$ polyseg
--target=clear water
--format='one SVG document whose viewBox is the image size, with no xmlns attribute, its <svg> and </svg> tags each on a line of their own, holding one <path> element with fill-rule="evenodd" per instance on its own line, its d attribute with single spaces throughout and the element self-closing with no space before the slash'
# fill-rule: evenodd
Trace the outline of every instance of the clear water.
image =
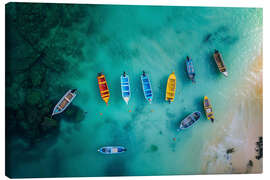
<svg viewBox="0 0 270 180">
<path fill-rule="evenodd" d="M 61 121 L 61 131 L 56 144 L 52 147 L 38 160 L 27 162 L 20 162 L 13 172 L 14 176 L 36 177 L 59 176 L 101 176 L 124 175 L 158 175 L 181 174 L 198 174 L 203 173 L 201 169 L 202 162 L 203 146 L 214 135 L 212 129 L 222 123 L 227 106 L 230 101 L 229 96 L 245 76 L 248 66 L 260 52 L 262 45 L 262 9 L 248 8 L 217 8 L 183 7 L 120 6 L 97 6 L 93 8 L 89 8 L 89 15 L 81 25 L 73 28 L 73 35 L 84 41 L 83 52 L 84 60 L 75 68 L 80 74 L 70 72 L 70 85 L 77 88 L 79 92 L 73 103 L 81 107 L 87 114 L 85 119 L 78 126 Z M 100 96 L 96 77 L 98 72 L 105 72 L 111 96 L 107 107 Z M 176 131 L 180 121 L 187 115 L 197 110 L 201 111 L 204 116 L 191 128 L 180 132 Z M 174 71 L 177 78 L 177 84 L 175 100 L 171 105 L 164 101 L 167 78 Z M 152 104 L 147 103 L 144 97 L 140 80 L 142 70 L 146 71 L 150 78 L 153 91 L 153 100 Z M 124 70 L 129 74 L 131 89 L 131 98 L 127 106 L 121 96 L 120 77 Z M 222 54 L 230 76 L 226 79 L 218 70 L 212 56 L 214 49 L 218 49 Z M 215 125 L 211 124 L 204 115 L 202 100 L 205 95 L 209 97 L 214 108 L 216 119 Z M 127 152 L 117 155 L 103 155 L 97 152 L 97 148 L 108 145 L 119 145 L 127 147 Z M 185 56 L 192 58 L 196 74 L 196 84 L 192 83 L 187 77 L 185 69 Z M 85 33 L 90 24 L 90 18 L 95 18 L 99 22 L 95 24 L 96 34 Z M 35 150 L 42 152 L 42 148 Z"/>
</svg>

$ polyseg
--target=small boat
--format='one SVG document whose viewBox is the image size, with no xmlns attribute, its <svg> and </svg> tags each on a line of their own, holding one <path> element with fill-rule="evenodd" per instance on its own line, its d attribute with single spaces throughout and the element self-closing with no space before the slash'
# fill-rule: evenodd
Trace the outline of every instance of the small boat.
<svg viewBox="0 0 270 180">
<path fill-rule="evenodd" d="M 194 112 L 189 115 L 184 119 L 182 120 L 180 124 L 179 129 L 176 130 L 178 131 L 189 128 L 191 125 L 198 121 L 201 115 L 202 114 L 198 111 Z"/>
<path fill-rule="evenodd" d="M 209 100 L 207 96 L 204 96 L 204 102 L 203 100 L 205 113 L 209 121 L 210 119 L 213 124 L 214 120 L 214 116 L 212 107 Z"/>
<path fill-rule="evenodd" d="M 125 152 L 127 149 L 125 147 L 119 146 L 105 146 L 107 147 L 102 147 L 99 149 L 97 151 L 103 154 L 117 154 Z"/>
<path fill-rule="evenodd" d="M 220 72 L 223 73 L 223 74 L 226 78 L 228 75 L 228 73 L 225 66 L 222 56 L 217 49 L 216 51 L 215 49 L 215 52 L 213 56 L 216 63 L 218 67 Z"/>
<path fill-rule="evenodd" d="M 108 106 L 108 102 L 110 95 L 108 87 L 107 82 L 104 75 L 102 73 L 98 73 L 98 78 L 97 76 L 98 82 L 98 83 L 100 91 L 101 97 L 105 102 Z"/>
<path fill-rule="evenodd" d="M 195 73 L 193 64 L 192 59 L 190 59 L 187 55 L 186 63 L 187 73 L 190 80 L 195 83 Z"/>
<path fill-rule="evenodd" d="M 129 77 L 124 71 L 123 76 L 122 74 L 120 78 L 121 82 L 121 88 L 122 96 L 124 100 L 126 103 L 127 104 L 128 104 L 130 97 L 131 93 L 130 92 L 130 88 Z"/>
<path fill-rule="evenodd" d="M 143 70 L 143 74 L 141 76 L 141 80 L 144 93 L 145 99 L 151 104 L 153 97 L 152 89 L 151 86 L 150 81 L 148 77 Z"/>
<path fill-rule="evenodd" d="M 174 100 L 176 88 L 176 77 L 174 72 L 172 73 L 171 73 L 169 77 L 167 82 L 166 95 L 165 100 L 168 101 L 169 101 L 169 103 L 173 102 Z"/>
<path fill-rule="evenodd" d="M 51 116 L 51 117 L 55 115 L 63 112 L 69 105 L 76 96 L 77 94 L 77 89 L 73 89 L 66 92 L 66 93 L 60 100 L 56 105 L 54 108 L 53 112 Z"/>
</svg>

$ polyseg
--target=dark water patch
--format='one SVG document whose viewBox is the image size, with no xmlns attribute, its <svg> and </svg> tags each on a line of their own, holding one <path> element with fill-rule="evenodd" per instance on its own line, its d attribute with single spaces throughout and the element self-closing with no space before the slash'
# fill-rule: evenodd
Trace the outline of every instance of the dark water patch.
<svg viewBox="0 0 270 180">
<path fill-rule="evenodd" d="M 123 176 L 127 175 L 127 171 L 126 164 L 125 160 L 121 158 L 116 159 L 118 160 L 114 160 L 109 163 L 108 164 L 105 169 L 104 176 Z"/>
<path fill-rule="evenodd" d="M 207 33 L 204 38 L 203 41 L 203 43 L 217 44 L 232 45 L 236 43 L 239 39 L 227 26 L 220 26 L 217 30 L 211 33 Z"/>
<path fill-rule="evenodd" d="M 50 165 L 50 176 L 53 177 L 61 177 L 61 172 L 63 172 L 62 167 L 65 166 L 61 163 L 63 162 L 65 157 L 63 155 L 59 150 L 55 149 L 53 151 L 52 149 L 51 157 L 52 155 Z"/>
<path fill-rule="evenodd" d="M 158 151 L 158 146 L 153 144 L 150 146 L 150 152 L 154 152 Z"/>
<path fill-rule="evenodd" d="M 186 56 L 181 58 L 180 57 L 179 64 L 178 66 L 181 71 L 181 73 L 178 72 L 176 76 L 178 77 L 176 78 L 181 80 L 179 81 L 182 82 L 181 84 L 191 83 L 191 79 L 190 81 L 187 75 L 187 72 L 185 60 L 186 60 Z"/>
<path fill-rule="evenodd" d="M 123 128 L 125 131 L 130 132 L 133 128 L 134 124 L 132 120 L 128 121 L 123 127 Z"/>
<path fill-rule="evenodd" d="M 70 104 L 68 108 L 63 112 L 62 117 L 64 117 L 65 120 L 69 122 L 78 123 L 80 122 L 85 118 L 86 112 L 84 111 L 79 107 L 73 104 Z"/>
<path fill-rule="evenodd" d="M 6 45 L 7 53 L 6 59 L 7 65 L 7 74 L 9 81 L 6 87 L 6 108 L 10 108 L 14 110 L 8 110 L 6 121 L 10 121 L 8 126 L 12 127 L 9 132 L 14 131 L 31 144 L 42 141 L 49 136 L 55 137 L 59 132 L 59 121 L 60 117 L 57 116 L 52 119 L 50 117 L 53 107 L 63 94 L 63 89 L 69 89 L 64 76 L 71 69 L 75 72 L 74 66 L 79 62 L 82 56 L 82 51 L 83 43 L 76 37 L 71 35 L 73 25 L 77 24 L 85 15 L 83 8 L 76 5 L 50 4 L 9 3 L 6 7 L 7 11 L 6 21 L 8 22 L 6 27 L 7 37 Z M 82 119 L 79 107 L 75 111 L 71 105 L 71 109 L 67 109 L 67 113 L 76 119 Z M 10 111 L 16 111 L 15 115 L 10 115 Z M 68 61 L 67 56 L 76 60 Z M 18 45 L 14 46 L 15 41 Z M 21 52 L 15 54 L 12 52 Z"/>
</svg>

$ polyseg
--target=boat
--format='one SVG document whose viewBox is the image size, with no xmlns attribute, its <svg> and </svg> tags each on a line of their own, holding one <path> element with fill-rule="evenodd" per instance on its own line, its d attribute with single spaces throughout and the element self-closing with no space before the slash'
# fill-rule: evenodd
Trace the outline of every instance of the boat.
<svg viewBox="0 0 270 180">
<path fill-rule="evenodd" d="M 187 71 L 188 77 L 190 80 L 193 80 L 191 81 L 195 83 L 195 73 L 193 64 L 192 59 L 190 59 L 187 55 L 186 64 Z"/>
<path fill-rule="evenodd" d="M 146 100 L 151 104 L 153 97 L 153 95 L 150 81 L 148 77 L 143 70 L 143 74 L 141 75 L 141 79 L 144 95 Z"/>
<path fill-rule="evenodd" d="M 222 56 L 217 49 L 216 51 L 215 49 L 215 52 L 213 56 L 216 63 L 220 72 L 223 73 L 223 74 L 226 78 L 228 75 L 228 73 L 225 66 Z"/>
<path fill-rule="evenodd" d="M 214 116 L 212 107 L 209 100 L 207 96 L 204 96 L 204 102 L 203 100 L 204 106 L 204 108 L 206 116 L 208 119 L 209 121 L 210 119 L 213 124 L 214 120 Z"/>
<path fill-rule="evenodd" d="M 131 93 L 130 92 L 130 88 L 129 77 L 124 71 L 123 76 L 122 74 L 120 78 L 121 82 L 121 88 L 122 96 L 124 100 L 126 103 L 127 104 L 128 104 L 130 97 Z"/>
<path fill-rule="evenodd" d="M 169 103 L 173 102 L 174 100 L 176 88 L 176 77 L 174 72 L 172 72 L 169 76 L 167 83 L 166 94 L 165 100 L 168 101 L 169 101 Z"/>
<path fill-rule="evenodd" d="M 182 120 L 180 124 L 179 129 L 176 130 L 178 131 L 183 130 L 188 128 L 192 126 L 190 125 L 192 125 L 198 121 L 201 115 L 202 114 L 198 111 L 194 112 L 189 115 L 184 119 Z"/>
<path fill-rule="evenodd" d="M 76 97 L 77 93 L 77 89 L 71 89 L 73 90 L 68 90 L 65 94 L 56 105 L 53 110 L 53 112 L 51 116 L 51 117 L 55 115 L 63 112 L 70 104 L 75 97 Z"/>
<path fill-rule="evenodd" d="M 107 147 L 102 147 L 99 149 L 97 151 L 103 154 L 117 154 L 125 152 L 127 149 L 125 147 L 121 146 L 105 146 Z"/>
<path fill-rule="evenodd" d="M 108 105 L 108 103 L 110 95 L 106 79 L 105 78 L 105 77 L 102 72 L 100 73 L 98 73 L 98 78 L 97 76 L 98 82 L 98 83 L 100 91 L 101 98 L 105 101 L 106 105 Z"/>
</svg>

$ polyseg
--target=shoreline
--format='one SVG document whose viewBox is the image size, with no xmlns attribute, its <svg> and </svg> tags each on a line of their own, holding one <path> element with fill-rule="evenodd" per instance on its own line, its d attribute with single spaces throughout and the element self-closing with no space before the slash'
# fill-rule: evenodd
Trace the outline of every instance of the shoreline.
<svg viewBox="0 0 270 180">
<path fill-rule="evenodd" d="M 203 173 L 215 174 L 222 173 L 262 173 L 262 159 L 258 160 L 254 157 L 257 155 L 255 150 L 259 135 L 262 136 L 262 115 L 263 107 L 262 103 L 263 99 L 262 88 L 262 64 L 263 62 L 262 55 L 258 55 L 252 62 L 248 69 L 248 73 L 244 78 L 230 97 L 232 98 L 230 110 L 225 114 L 229 115 L 223 119 L 224 121 L 219 127 L 213 130 L 214 138 L 212 139 L 204 146 L 201 169 Z M 228 154 L 225 152 L 230 148 L 234 148 L 235 152 Z M 253 167 L 248 167 L 247 164 L 250 159 L 253 163 Z"/>
</svg>

